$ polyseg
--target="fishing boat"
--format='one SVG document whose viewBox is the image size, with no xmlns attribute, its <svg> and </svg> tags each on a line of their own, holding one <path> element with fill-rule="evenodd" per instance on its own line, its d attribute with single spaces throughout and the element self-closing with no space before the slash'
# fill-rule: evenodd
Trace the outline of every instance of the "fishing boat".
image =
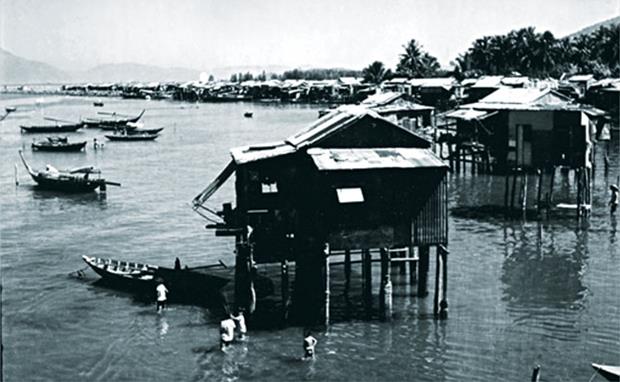
<svg viewBox="0 0 620 382">
<path fill-rule="evenodd" d="M 132 122 L 136 122 L 142 117 L 145 112 L 144 108 L 139 115 L 135 116 L 130 116 L 113 112 L 98 112 L 98 114 L 105 115 L 105 118 L 86 118 L 81 121 L 86 127 L 91 128 L 95 128 L 112 129 L 121 128 L 125 127 L 128 123 Z"/>
<path fill-rule="evenodd" d="M 96 107 L 103 107 L 104 105 L 105 104 L 101 101 L 95 101 L 94 103 L 93 101 L 93 106 Z"/>
<path fill-rule="evenodd" d="M 164 128 L 163 127 L 161 128 L 145 129 L 137 128 L 135 129 L 127 130 L 127 134 L 129 135 L 144 134 L 157 134 L 161 132 Z"/>
<path fill-rule="evenodd" d="M 244 115 L 244 117 L 248 118 L 252 118 L 253 116 L 253 112 L 245 112 Z"/>
<path fill-rule="evenodd" d="M 5 110 L 7 114 L 13 112 L 14 112 L 18 109 L 16 107 L 12 106 L 7 106 L 6 108 L 5 106 Z"/>
<path fill-rule="evenodd" d="M 234 275 L 234 268 L 230 268 L 221 262 L 215 264 L 193 268 L 177 268 L 168 268 L 144 263 L 132 262 L 100 258 L 92 256 L 83 255 L 82 260 L 105 281 L 116 287 L 129 289 L 134 292 L 147 292 L 152 294 L 157 283 L 164 282 L 172 292 L 171 296 L 181 299 L 203 297 L 205 293 L 219 292 L 223 287 L 231 281 Z"/>
<path fill-rule="evenodd" d="M 83 123 L 55 123 L 57 124 L 39 125 L 21 125 L 20 128 L 22 133 L 51 133 L 70 132 L 74 132 L 83 127 Z"/>
<path fill-rule="evenodd" d="M 602 376 L 609 381 L 620 381 L 620 366 L 613 366 L 591 363 L 592 367 Z"/>
<path fill-rule="evenodd" d="M 128 133 L 124 134 L 111 134 L 105 135 L 106 138 L 113 141 L 143 141 L 154 140 L 159 137 L 159 134 L 141 133 L 134 133 L 136 134 Z"/>
<path fill-rule="evenodd" d="M 47 140 L 43 140 L 38 142 L 33 142 L 32 147 L 33 151 L 39 151 L 62 152 L 75 152 L 80 151 L 84 149 L 88 141 L 73 142 L 69 142 L 67 137 L 62 137 L 58 136 L 56 137 L 47 137 Z"/>
<path fill-rule="evenodd" d="M 19 150 L 20 157 L 25 167 L 32 178 L 40 188 L 51 190 L 74 193 L 80 193 L 91 192 L 98 188 L 102 191 L 105 191 L 108 185 L 120 186 L 120 183 L 110 182 L 100 177 L 100 171 L 91 166 L 82 167 L 70 170 L 65 170 L 61 171 L 56 169 L 51 165 L 47 165 L 45 171 L 36 171 L 28 164 L 24 158 L 21 150 Z M 97 178 L 91 178 L 91 174 L 97 174 Z"/>
</svg>

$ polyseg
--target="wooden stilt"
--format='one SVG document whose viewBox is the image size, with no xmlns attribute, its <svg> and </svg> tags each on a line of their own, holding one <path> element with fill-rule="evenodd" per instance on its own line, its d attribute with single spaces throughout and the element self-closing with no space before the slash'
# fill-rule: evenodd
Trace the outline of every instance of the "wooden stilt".
<svg viewBox="0 0 620 382">
<path fill-rule="evenodd" d="M 441 269 L 440 258 L 440 254 L 438 250 L 436 250 L 436 255 L 435 278 L 435 286 L 433 306 L 433 312 L 436 318 L 438 315 L 439 311 L 440 291 L 440 279 L 441 275 L 440 273 Z"/>
<path fill-rule="evenodd" d="M 456 172 L 459 173 L 460 173 L 461 167 L 461 148 L 459 144 L 457 144 L 456 147 L 456 155 L 455 159 L 456 163 Z"/>
<path fill-rule="evenodd" d="M 399 264 L 399 272 L 401 275 L 405 275 L 407 270 L 407 266 L 406 262 L 402 261 Z M 408 257 L 408 251 L 399 251 L 399 258 L 403 258 L 404 259 Z"/>
<path fill-rule="evenodd" d="M 416 283 L 417 277 L 417 261 L 410 261 L 409 264 L 409 279 L 410 285 L 414 285 Z M 414 246 L 410 246 L 409 248 L 408 255 L 410 259 L 413 259 L 416 255 Z"/>
<path fill-rule="evenodd" d="M 453 155 L 452 144 L 449 142 L 447 142 L 447 146 L 448 154 L 450 169 L 452 171 L 454 171 L 454 160 Z"/>
<path fill-rule="evenodd" d="M 513 176 L 511 194 L 510 206 L 510 210 L 511 214 L 514 210 L 515 198 L 516 191 L 517 171 L 514 171 Z"/>
<path fill-rule="evenodd" d="M 476 171 L 476 166 L 475 155 L 472 149 L 470 156 L 471 160 L 471 175 L 475 175 Z"/>
<path fill-rule="evenodd" d="M 582 171 L 581 168 L 575 170 L 577 188 L 576 213 L 578 219 L 581 215 L 582 193 L 583 191 L 582 182 L 583 184 L 581 175 Z"/>
<path fill-rule="evenodd" d="M 541 201 L 542 191 L 543 177 L 543 173 L 541 169 L 537 169 L 538 180 L 537 185 L 537 213 L 540 214 L 541 212 Z"/>
<path fill-rule="evenodd" d="M 521 189 L 521 209 L 523 216 L 524 219 L 525 217 L 527 206 L 527 193 L 528 181 L 528 177 L 527 173 L 523 172 L 522 171 L 521 178 L 522 176 Z"/>
<path fill-rule="evenodd" d="M 429 253 L 430 251 L 428 246 L 420 246 L 419 249 L 419 255 L 418 278 L 418 297 L 426 297 L 428 294 L 427 285 L 429 265 Z"/>
<path fill-rule="evenodd" d="M 351 266 L 351 256 L 350 249 L 346 249 L 345 252 L 344 266 L 345 280 L 345 297 L 348 301 L 348 297 L 350 288 Z"/>
<path fill-rule="evenodd" d="M 329 326 L 330 316 L 330 253 L 329 244 L 326 244 L 324 251 L 325 260 L 324 264 L 325 294 L 324 322 L 325 326 Z"/>
<path fill-rule="evenodd" d="M 370 249 L 363 249 L 362 254 L 363 259 L 362 262 L 364 276 L 363 293 L 363 297 L 365 305 L 368 311 L 372 308 L 372 267 Z"/>
<path fill-rule="evenodd" d="M 281 262 L 281 286 L 282 308 L 282 316 L 284 321 L 286 321 L 288 316 L 289 298 L 289 278 L 288 263 L 286 259 Z"/>
<path fill-rule="evenodd" d="M 380 304 L 380 313 L 383 320 L 390 320 L 392 315 L 392 286 L 390 272 L 390 256 L 389 251 L 385 248 L 381 248 L 381 269 Z"/>
<path fill-rule="evenodd" d="M 511 175 L 507 174 L 505 176 L 505 181 L 504 200 L 504 205 L 505 213 L 508 214 L 509 210 L 509 196 L 510 180 L 510 176 Z"/>
<path fill-rule="evenodd" d="M 236 246 L 235 275 L 234 297 L 235 305 L 236 307 L 244 310 L 249 313 L 253 313 L 250 295 L 250 270 L 248 265 L 250 256 L 250 245 L 246 242 L 238 242 Z"/>
<path fill-rule="evenodd" d="M 552 205 L 553 201 L 553 193 L 554 189 L 555 177 L 557 167 L 553 166 L 551 174 L 549 190 L 547 204 L 547 208 L 550 209 Z"/>
<path fill-rule="evenodd" d="M 438 250 L 440 255 L 439 257 L 441 261 L 442 286 L 441 287 L 442 293 L 439 305 L 439 319 L 446 319 L 448 315 L 447 287 L 448 285 L 447 272 L 447 263 L 448 255 L 449 251 L 443 245 L 439 245 Z"/>
</svg>

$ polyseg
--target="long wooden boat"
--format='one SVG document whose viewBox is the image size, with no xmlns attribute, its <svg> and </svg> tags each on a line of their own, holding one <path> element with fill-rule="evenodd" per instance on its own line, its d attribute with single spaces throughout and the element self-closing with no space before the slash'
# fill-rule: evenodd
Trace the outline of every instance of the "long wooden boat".
<svg viewBox="0 0 620 382">
<path fill-rule="evenodd" d="M 141 141 L 154 140 L 160 136 L 158 134 L 140 133 L 136 134 L 111 134 L 105 135 L 106 138 L 113 141 Z"/>
<path fill-rule="evenodd" d="M 58 124 L 40 125 L 21 125 L 20 128 L 23 133 L 51 133 L 70 132 L 74 132 L 85 126 L 81 123 L 76 123 L 66 124 L 56 123 Z"/>
<path fill-rule="evenodd" d="M 609 381 L 620 381 L 620 366 L 613 366 L 591 363 L 592 367 L 602 376 Z"/>
<path fill-rule="evenodd" d="M 142 117 L 145 112 L 145 108 L 136 116 L 127 116 L 115 113 L 111 113 L 101 112 L 99 114 L 107 115 L 107 118 L 86 118 L 81 121 L 86 127 L 91 128 L 116 129 L 125 127 L 129 123 L 134 123 L 138 121 Z M 117 118 L 118 115 L 121 118 Z"/>
<path fill-rule="evenodd" d="M 139 128 L 131 129 L 126 131 L 127 135 L 147 134 L 157 134 L 161 132 L 164 128 L 160 128 L 146 129 Z"/>
<path fill-rule="evenodd" d="M 71 170 L 60 171 L 48 165 L 45 171 L 36 171 L 28 164 L 24 158 L 21 150 L 19 150 L 19 154 L 22 161 L 29 174 L 39 187 L 45 189 L 73 193 L 80 193 L 91 192 L 98 188 L 102 191 L 106 190 L 107 185 L 121 186 L 119 183 L 106 181 L 105 179 L 99 177 L 100 171 L 92 167 L 84 167 Z M 90 178 L 91 174 L 98 174 L 97 178 Z"/>
<path fill-rule="evenodd" d="M 85 147 L 88 141 L 73 142 L 69 142 L 67 137 L 48 137 L 47 140 L 43 140 L 38 142 L 33 142 L 32 147 L 33 151 L 65 152 L 75 152 L 82 151 Z"/>
<path fill-rule="evenodd" d="M 154 294 L 156 285 L 161 282 L 165 283 L 170 291 L 170 298 L 179 301 L 192 302 L 189 300 L 203 299 L 208 296 L 212 296 L 217 293 L 234 278 L 234 268 L 230 268 L 221 263 L 195 268 L 174 269 L 143 263 L 122 261 L 83 255 L 82 260 L 106 282 L 115 287 L 128 289 L 132 292 Z"/>
</svg>

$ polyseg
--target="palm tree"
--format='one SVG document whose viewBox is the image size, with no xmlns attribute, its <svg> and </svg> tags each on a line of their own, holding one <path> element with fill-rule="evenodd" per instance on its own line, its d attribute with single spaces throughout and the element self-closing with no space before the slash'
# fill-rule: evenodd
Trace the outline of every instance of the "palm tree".
<svg viewBox="0 0 620 382">
<path fill-rule="evenodd" d="M 400 60 L 396 68 L 397 73 L 410 77 L 425 77 L 434 74 L 439 69 L 439 65 L 437 59 L 422 50 L 422 47 L 414 38 L 404 45 L 405 52 L 400 55 Z"/>
<path fill-rule="evenodd" d="M 376 85 L 379 85 L 391 75 L 391 71 L 388 69 L 386 69 L 383 63 L 379 61 L 375 61 L 367 67 L 363 69 L 362 74 L 365 82 Z"/>
</svg>

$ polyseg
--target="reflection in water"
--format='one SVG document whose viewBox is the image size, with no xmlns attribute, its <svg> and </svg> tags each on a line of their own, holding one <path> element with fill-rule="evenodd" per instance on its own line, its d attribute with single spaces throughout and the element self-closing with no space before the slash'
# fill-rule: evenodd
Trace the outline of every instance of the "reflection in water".
<svg viewBox="0 0 620 382">
<path fill-rule="evenodd" d="M 158 317 L 157 321 L 159 330 L 159 333 L 160 339 L 164 339 L 164 338 L 168 332 L 169 328 L 169 325 L 164 315 L 162 314 L 158 314 L 157 317 Z"/>
<path fill-rule="evenodd" d="M 579 333 L 579 312 L 585 309 L 585 300 L 587 289 L 583 282 L 585 263 L 588 258 L 588 226 L 577 228 L 574 233 L 575 237 L 571 241 L 564 238 L 556 239 L 555 228 L 538 223 L 534 234 L 525 227 L 505 226 L 505 258 L 503 263 L 501 280 L 504 284 L 503 299 L 508 305 L 507 310 L 516 325 L 523 325 L 545 337 L 560 338 L 567 340 L 577 340 Z M 561 232 L 557 235 L 565 235 L 571 232 Z M 562 245 L 572 243 L 572 248 Z"/>
</svg>

